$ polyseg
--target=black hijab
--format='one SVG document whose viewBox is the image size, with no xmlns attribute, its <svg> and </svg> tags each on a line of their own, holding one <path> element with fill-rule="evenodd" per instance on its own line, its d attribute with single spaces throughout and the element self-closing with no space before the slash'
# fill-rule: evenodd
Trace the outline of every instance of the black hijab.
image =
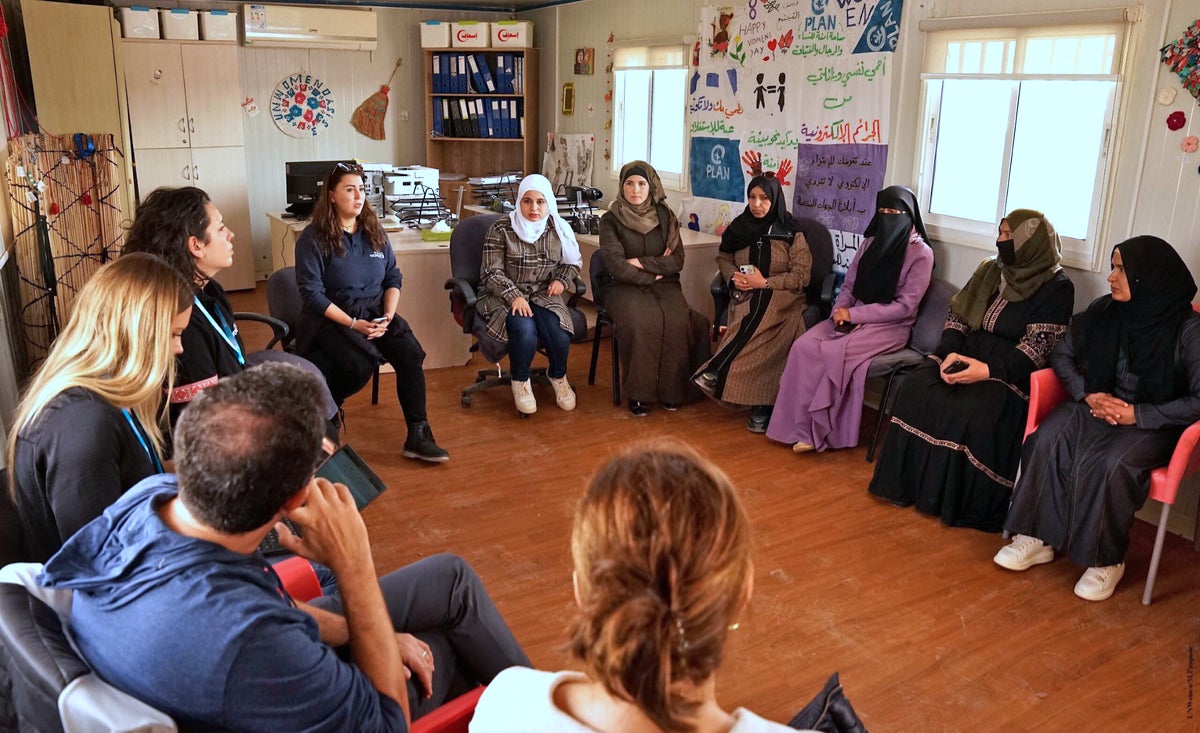
<svg viewBox="0 0 1200 733">
<path fill-rule="evenodd" d="M 769 211 L 762 219 L 756 218 L 747 205 L 743 212 L 737 216 L 723 232 L 719 249 L 726 253 L 733 253 L 745 248 L 756 242 L 772 230 L 772 226 L 778 224 L 773 231 L 793 236 L 800 227 L 788 211 L 782 186 L 776 177 L 763 175 L 754 177 L 747 186 L 747 199 L 752 188 L 759 187 L 770 200 L 771 204 Z"/>
<path fill-rule="evenodd" d="M 928 240 L 915 195 L 911 189 L 901 185 L 894 185 L 879 191 L 876 197 L 876 212 L 864 231 L 864 236 L 874 237 L 859 262 L 853 292 L 855 298 L 864 303 L 889 303 L 893 301 L 899 278 L 905 259 L 911 232 L 914 226 L 923 239 Z M 892 208 L 905 212 L 901 214 L 879 214 L 879 208 Z"/>
<path fill-rule="evenodd" d="M 1137 236 L 1117 244 L 1113 249 L 1120 252 L 1131 296 L 1128 302 L 1115 302 L 1110 294 L 1099 299 L 1088 308 L 1089 316 L 1080 350 L 1087 392 L 1113 392 L 1117 377 L 1117 363 L 1122 342 L 1128 345 L 1129 370 L 1138 377 L 1135 398 L 1137 402 L 1162 403 L 1177 395 L 1175 354 L 1180 325 L 1192 312 L 1191 301 L 1197 292 L 1197 285 L 1179 254 L 1164 240 L 1151 236 Z"/>
</svg>

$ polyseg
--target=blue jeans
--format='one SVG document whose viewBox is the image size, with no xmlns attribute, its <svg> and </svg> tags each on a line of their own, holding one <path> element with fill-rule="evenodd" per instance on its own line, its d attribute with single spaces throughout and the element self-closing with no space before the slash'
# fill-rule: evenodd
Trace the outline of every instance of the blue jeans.
<svg viewBox="0 0 1200 733">
<path fill-rule="evenodd" d="M 530 303 L 533 317 L 512 315 L 511 311 L 507 317 L 506 324 L 509 341 L 508 352 L 512 380 L 525 381 L 530 378 L 531 371 L 530 366 L 540 341 L 545 344 L 549 360 L 548 375 L 553 378 L 565 377 L 571 335 L 561 328 L 558 317 L 552 311 Z"/>
</svg>

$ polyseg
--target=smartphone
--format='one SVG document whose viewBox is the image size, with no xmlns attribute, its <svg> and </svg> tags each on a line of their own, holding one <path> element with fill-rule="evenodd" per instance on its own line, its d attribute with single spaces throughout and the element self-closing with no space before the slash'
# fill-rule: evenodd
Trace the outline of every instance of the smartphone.
<svg viewBox="0 0 1200 733">
<path fill-rule="evenodd" d="M 748 265 L 739 265 L 739 271 L 744 275 L 752 275 L 755 269 L 753 265 L 746 264 Z"/>
<path fill-rule="evenodd" d="M 941 373 L 948 374 L 954 374 L 965 370 L 970 366 L 967 362 L 960 360 L 956 360 L 943 369 Z"/>
<path fill-rule="evenodd" d="M 387 323 L 387 318 L 382 316 L 377 318 L 372 319 L 371 322 L 376 324 Z"/>
<path fill-rule="evenodd" d="M 835 325 L 835 331 L 839 333 L 844 334 L 851 332 L 856 329 L 856 325 L 849 321 L 844 321 Z"/>
</svg>

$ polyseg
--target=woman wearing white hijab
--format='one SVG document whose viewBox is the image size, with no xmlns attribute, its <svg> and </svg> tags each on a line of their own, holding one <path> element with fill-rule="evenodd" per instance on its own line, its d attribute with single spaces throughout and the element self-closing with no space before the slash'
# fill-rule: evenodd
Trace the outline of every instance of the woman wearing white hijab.
<svg viewBox="0 0 1200 733">
<path fill-rule="evenodd" d="M 532 415 L 537 408 L 530 381 L 530 366 L 540 339 L 546 347 L 550 365 L 547 373 L 554 388 L 557 405 L 564 410 L 574 410 L 576 403 L 574 392 L 566 378 L 568 352 L 573 333 L 572 320 L 562 295 L 567 286 L 578 276 L 582 260 L 574 232 L 558 213 L 552 185 L 546 177 L 537 174 L 524 177 L 518 191 L 518 207 L 507 217 L 501 217 L 492 226 L 485 239 L 480 284 L 482 292 L 477 308 L 486 321 L 489 336 L 507 344 L 514 401 L 519 412 Z"/>
</svg>

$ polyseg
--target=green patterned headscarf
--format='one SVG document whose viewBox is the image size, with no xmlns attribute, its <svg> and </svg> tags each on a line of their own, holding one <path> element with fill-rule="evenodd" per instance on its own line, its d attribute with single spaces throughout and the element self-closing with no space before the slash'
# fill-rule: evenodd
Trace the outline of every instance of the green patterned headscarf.
<svg viewBox="0 0 1200 733">
<path fill-rule="evenodd" d="M 1006 266 L 995 256 L 984 260 L 978 267 L 966 286 L 951 299 L 951 310 L 973 329 L 979 328 L 992 296 L 998 289 L 1008 302 L 1021 302 L 1035 294 L 1041 286 L 1061 271 L 1061 245 L 1058 234 L 1042 212 L 1026 209 L 1016 209 L 1004 217 L 1012 231 L 1015 253 L 1015 263 Z"/>
</svg>

